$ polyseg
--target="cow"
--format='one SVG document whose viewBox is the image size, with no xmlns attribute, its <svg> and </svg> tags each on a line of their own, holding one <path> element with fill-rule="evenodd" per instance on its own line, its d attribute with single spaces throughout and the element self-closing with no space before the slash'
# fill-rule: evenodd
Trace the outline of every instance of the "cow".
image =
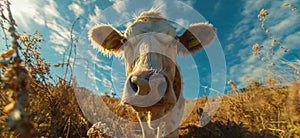
<svg viewBox="0 0 300 138">
<path fill-rule="evenodd" d="M 112 26 L 103 24 L 93 27 L 89 32 L 89 38 L 93 46 L 97 48 L 102 54 L 122 54 L 125 62 L 126 78 L 121 103 L 130 105 L 136 112 L 142 129 L 143 138 L 164 137 L 179 137 L 178 130 L 183 112 L 184 108 L 184 98 L 182 92 L 183 84 L 180 70 L 176 63 L 176 56 L 181 53 L 184 54 L 194 53 L 199 50 L 208 45 L 214 40 L 216 33 L 216 29 L 210 23 L 199 23 L 191 24 L 179 37 L 176 33 L 176 28 L 159 12 L 151 10 L 142 12 L 127 28 L 124 32 L 119 31 Z"/>
</svg>

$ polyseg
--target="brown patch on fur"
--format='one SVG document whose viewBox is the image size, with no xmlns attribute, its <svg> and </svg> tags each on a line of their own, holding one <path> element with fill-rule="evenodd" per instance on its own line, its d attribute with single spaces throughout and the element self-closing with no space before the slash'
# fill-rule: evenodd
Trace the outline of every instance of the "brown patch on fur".
<svg viewBox="0 0 300 138">
<path fill-rule="evenodd" d="M 178 37 L 180 42 L 192 53 L 194 53 L 199 50 L 203 48 L 203 47 L 201 43 L 189 30 L 186 30 L 182 35 Z M 196 43 L 197 44 L 192 47 L 188 47 L 192 41 L 198 41 L 194 43 Z"/>
<path fill-rule="evenodd" d="M 125 40 L 125 39 L 123 36 L 123 34 L 116 30 L 111 26 L 107 25 L 100 25 L 102 26 L 97 26 L 90 30 L 92 31 L 88 32 L 90 33 L 90 38 L 98 44 L 100 51 L 105 53 L 106 51 L 106 50 L 110 52 L 117 52 L 122 45 L 124 44 Z"/>
</svg>

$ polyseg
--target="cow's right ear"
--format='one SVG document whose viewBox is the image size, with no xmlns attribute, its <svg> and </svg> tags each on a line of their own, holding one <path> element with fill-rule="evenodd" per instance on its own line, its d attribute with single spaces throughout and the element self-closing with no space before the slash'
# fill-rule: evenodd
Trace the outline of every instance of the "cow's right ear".
<svg viewBox="0 0 300 138">
<path fill-rule="evenodd" d="M 89 39 L 91 40 L 93 47 L 97 48 L 99 51 L 105 54 L 109 54 L 113 53 L 115 54 L 123 50 L 121 48 L 125 41 L 125 38 L 123 34 L 112 27 L 113 26 L 107 25 L 100 25 L 92 28 L 89 32 Z"/>
</svg>

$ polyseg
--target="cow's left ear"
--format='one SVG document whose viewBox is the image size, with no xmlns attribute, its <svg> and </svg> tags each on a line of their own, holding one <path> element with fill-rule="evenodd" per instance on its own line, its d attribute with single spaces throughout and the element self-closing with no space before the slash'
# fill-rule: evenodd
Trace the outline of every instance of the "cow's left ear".
<svg viewBox="0 0 300 138">
<path fill-rule="evenodd" d="M 193 53 L 198 50 L 211 43 L 213 39 L 214 39 L 216 34 L 216 30 L 211 24 L 205 23 L 196 23 L 198 24 L 193 24 L 189 26 L 189 27 L 182 35 L 178 37 L 180 42 L 182 43 L 189 52 Z"/>
<path fill-rule="evenodd" d="M 91 41 L 93 46 L 99 50 L 101 52 L 105 54 L 115 54 L 122 50 L 121 48 L 125 41 L 125 38 L 122 33 L 117 30 L 111 26 L 109 25 L 100 25 L 92 28 L 89 32 L 89 38 Z"/>
</svg>

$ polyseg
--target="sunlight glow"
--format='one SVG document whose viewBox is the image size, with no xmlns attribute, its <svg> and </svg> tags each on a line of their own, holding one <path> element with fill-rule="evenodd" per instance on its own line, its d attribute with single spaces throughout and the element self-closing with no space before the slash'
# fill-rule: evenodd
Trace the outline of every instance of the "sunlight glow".
<svg viewBox="0 0 300 138">
<path fill-rule="evenodd" d="M 38 1 L 34 0 L 11 0 L 11 8 L 12 12 L 14 15 L 15 19 L 19 25 L 20 24 L 23 27 L 27 29 L 31 28 L 30 27 L 30 19 L 33 19 L 35 15 L 39 15 L 38 10 L 37 12 L 38 5 Z"/>
</svg>

